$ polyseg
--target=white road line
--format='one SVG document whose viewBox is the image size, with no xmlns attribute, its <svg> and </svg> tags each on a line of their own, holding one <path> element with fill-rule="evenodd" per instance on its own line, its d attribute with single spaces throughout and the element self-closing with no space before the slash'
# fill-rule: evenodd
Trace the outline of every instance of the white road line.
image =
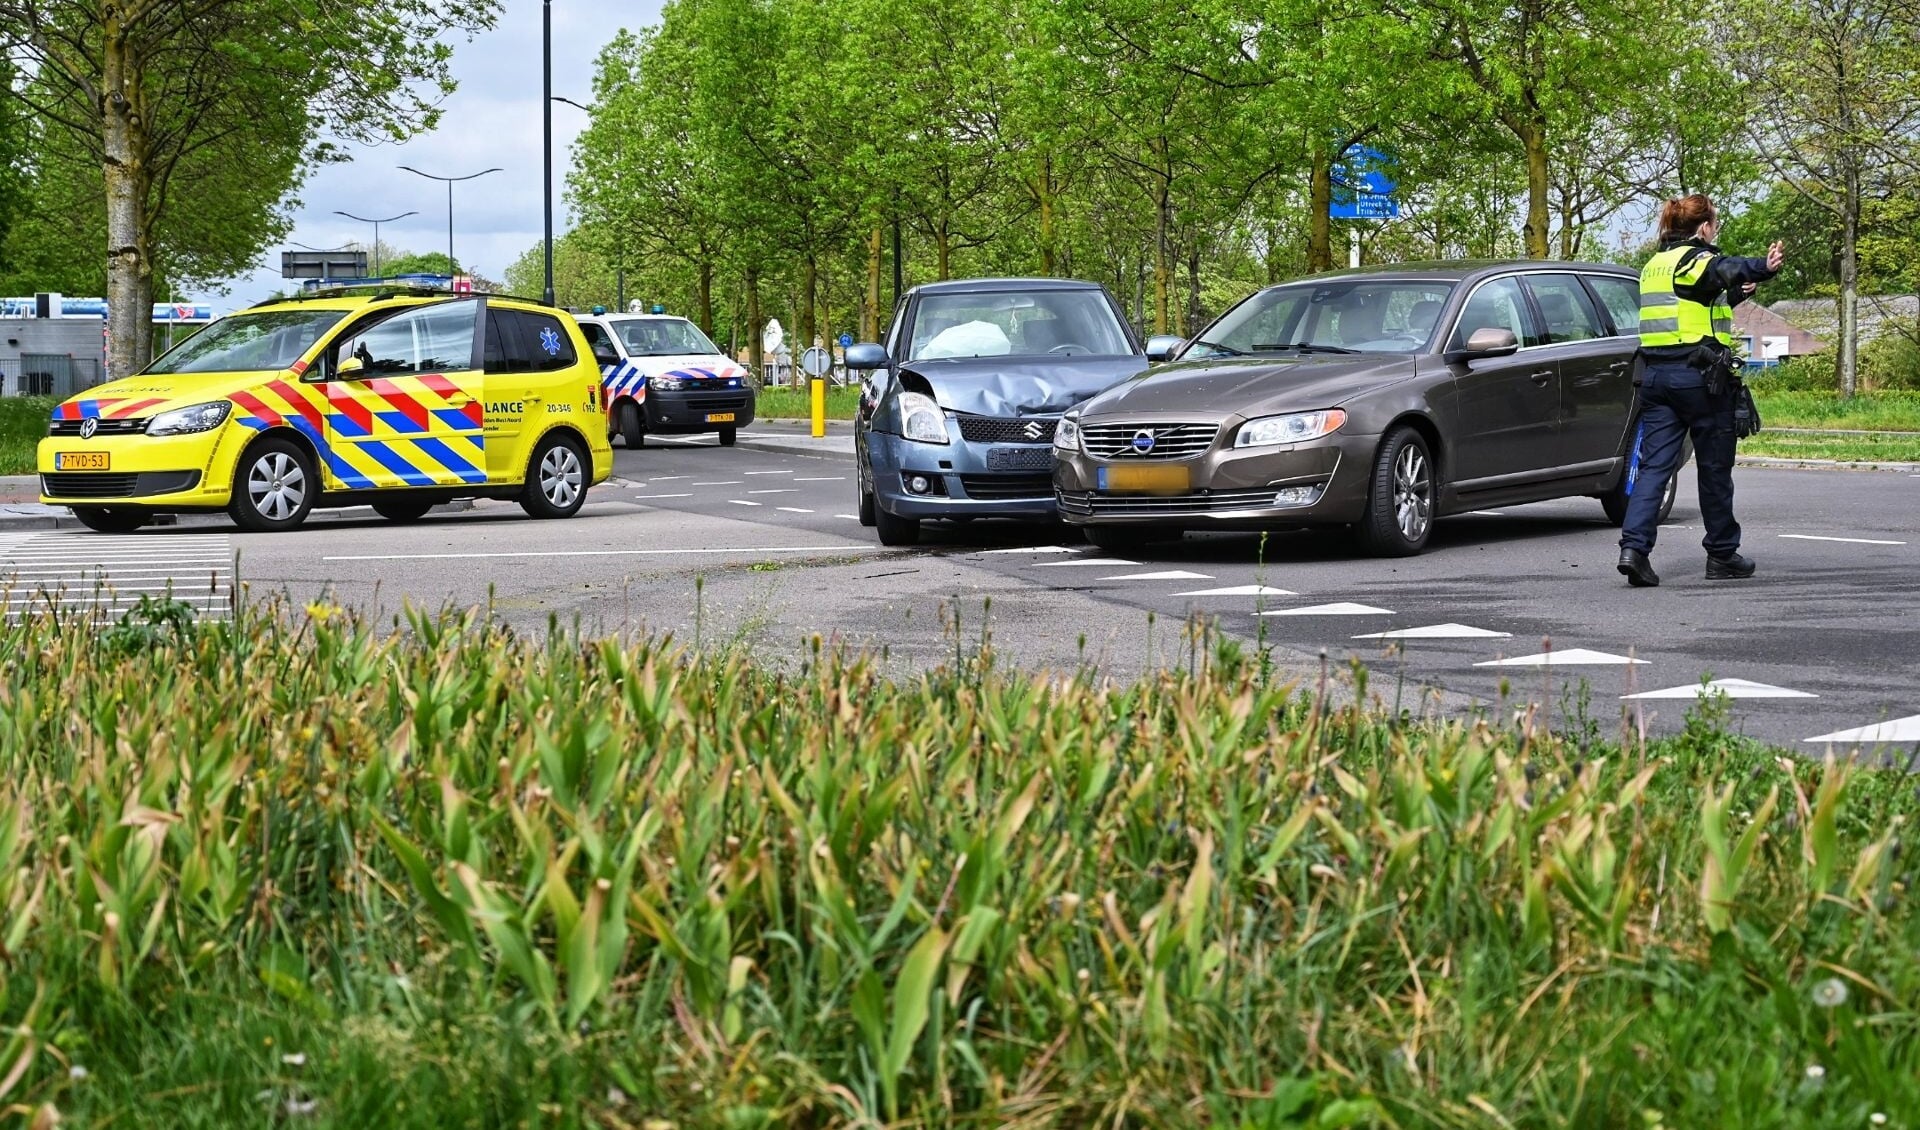
<svg viewBox="0 0 1920 1130">
<path fill-rule="evenodd" d="M 734 480 L 730 481 L 695 482 L 690 485 L 697 487 L 708 486 L 735 485 L 744 485 L 743 480 Z"/>
<path fill-rule="evenodd" d="M 1470 516 L 1505 516 L 1503 512 L 1495 510 L 1477 510 L 1465 513 Z"/>
<path fill-rule="evenodd" d="M 1890 546 L 1903 546 L 1908 544 L 1904 541 L 1809 535 L 1784 534 L 1778 536 L 1784 539 Z"/>
<path fill-rule="evenodd" d="M 1034 568 L 1059 567 L 1114 567 L 1139 565 L 1136 561 L 1114 558 L 1093 558 L 1058 561 L 1039 562 L 1028 566 Z"/>
<path fill-rule="evenodd" d="M 1737 678 L 1726 678 L 1688 685 L 1619 696 L 1627 700 L 1682 699 L 1707 697 L 1717 692 L 1724 693 L 1728 698 L 1743 699 L 1818 698 L 1814 694 Z"/>
<path fill-rule="evenodd" d="M 756 502 L 740 499 L 730 499 L 726 500 L 731 504 L 753 507 L 758 507 L 764 505 Z"/>
<path fill-rule="evenodd" d="M 1475 667 L 1502 667 L 1580 665 L 1645 665 L 1648 661 L 1592 650 L 1575 648 L 1507 659 L 1478 662 Z"/>
<path fill-rule="evenodd" d="M 845 476 L 834 476 L 830 477 L 803 477 L 794 479 L 793 481 L 802 482 L 834 482 L 845 481 Z"/>
<path fill-rule="evenodd" d="M 749 490 L 747 493 L 751 495 L 760 495 L 780 493 L 800 493 L 796 488 L 777 488 L 775 489 L 757 489 Z"/>
<path fill-rule="evenodd" d="M 187 568 L 199 569 L 231 563 L 231 554 L 217 557 L 186 559 L 182 558 L 159 560 L 149 557 L 135 559 L 105 560 L 98 558 L 59 559 L 53 558 L 29 559 L 14 559 L 0 562 L 0 570 L 21 566 L 58 566 L 69 567 L 98 566 L 104 568 L 163 564 Z"/>
<path fill-rule="evenodd" d="M 1104 581 L 1148 581 L 1171 580 L 1200 580 L 1213 579 L 1210 575 L 1178 570 L 1117 575 L 1098 578 Z"/>
<path fill-rule="evenodd" d="M 1390 640 L 1403 639 L 1510 638 L 1510 633 L 1494 631 L 1450 622 L 1435 625 L 1360 635 L 1355 635 L 1354 639 L 1377 639 Z"/>
<path fill-rule="evenodd" d="M 1904 743 L 1920 741 L 1920 715 L 1913 715 L 1871 725 L 1834 732 L 1804 739 L 1807 743 Z"/>
<path fill-rule="evenodd" d="M 1043 546 L 1031 547 L 1021 546 L 981 551 L 979 555 L 1045 554 L 1074 554 L 1084 552 L 1082 548 L 1059 546 Z"/>
<path fill-rule="evenodd" d="M 485 552 L 326 556 L 321 560 L 330 562 L 416 560 L 468 560 L 487 559 L 697 555 L 729 555 L 765 553 L 870 552 L 873 547 L 858 545 L 830 545 L 714 548 L 710 549 L 691 548 L 624 550 L 516 551 Z"/>
<path fill-rule="evenodd" d="M 782 470 L 771 470 L 749 471 L 743 473 L 750 476 L 761 475 L 771 475 L 792 474 L 792 469 L 786 469 Z"/>
<path fill-rule="evenodd" d="M 36 566 L 22 569 L 0 564 L 0 577 L 36 574 L 70 575 L 77 574 L 103 577 L 151 574 L 169 575 L 184 572 L 177 567 L 159 566 L 98 568 L 93 567 L 51 566 Z M 190 571 L 190 576 L 203 577 L 210 574 L 225 575 L 231 574 L 232 567 L 224 565 L 198 568 Z"/>
<path fill-rule="evenodd" d="M 1350 602 L 1338 602 L 1297 608 L 1259 612 L 1262 617 L 1289 616 L 1343 616 L 1366 615 L 1393 615 L 1391 610 Z"/>
<path fill-rule="evenodd" d="M 810 509 L 806 509 L 791 507 L 777 507 L 778 511 L 802 514 L 811 514 L 816 512 Z"/>
<path fill-rule="evenodd" d="M 1191 591 L 1173 594 L 1178 597 L 1276 596 L 1284 596 L 1299 595 L 1292 591 L 1258 584 Z"/>
<path fill-rule="evenodd" d="M 694 496 L 690 493 L 667 493 L 669 494 L 647 495 L 636 495 L 633 500 L 640 501 L 663 499 L 684 498 L 690 498 Z"/>
<path fill-rule="evenodd" d="M 859 521 L 858 515 L 854 514 L 847 514 L 841 513 L 834 516 L 838 518 Z"/>
<path fill-rule="evenodd" d="M 688 476 L 680 475 L 674 476 L 651 476 L 649 482 L 662 482 L 682 480 L 688 478 Z"/>
</svg>

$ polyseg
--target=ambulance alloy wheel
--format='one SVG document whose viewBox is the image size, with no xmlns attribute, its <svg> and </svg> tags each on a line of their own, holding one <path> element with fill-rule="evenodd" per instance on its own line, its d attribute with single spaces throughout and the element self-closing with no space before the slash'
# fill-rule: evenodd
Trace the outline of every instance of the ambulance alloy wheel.
<svg viewBox="0 0 1920 1130">
<path fill-rule="evenodd" d="M 572 516 L 582 507 L 589 482 L 587 458 L 579 442 L 568 433 L 558 432 L 543 438 L 531 457 L 520 501 L 524 510 L 533 518 L 563 518 Z"/>
<path fill-rule="evenodd" d="M 320 485 L 305 450 L 291 440 L 267 435 L 248 448 L 237 464 L 229 509 L 231 519 L 245 531 L 266 532 L 288 530 L 300 525 L 310 513 L 318 494 Z"/>
</svg>

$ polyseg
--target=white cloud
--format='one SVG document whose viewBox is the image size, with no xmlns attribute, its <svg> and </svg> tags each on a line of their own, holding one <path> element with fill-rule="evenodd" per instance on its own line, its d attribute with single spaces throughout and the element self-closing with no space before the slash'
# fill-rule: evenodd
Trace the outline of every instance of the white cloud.
<svg viewBox="0 0 1920 1130">
<path fill-rule="evenodd" d="M 382 217 L 412 210 L 418 214 L 379 228 L 383 243 L 419 252 L 447 249 L 447 186 L 399 169 L 403 163 L 438 175 L 457 176 L 496 166 L 502 171 L 453 185 L 454 254 L 466 265 L 497 281 L 512 262 L 542 237 L 541 144 L 541 3 L 537 0 L 507 0 L 495 28 L 470 42 L 455 41 L 452 71 L 459 88 L 446 100 L 438 129 L 400 145 L 352 146 L 352 161 L 319 169 L 302 188 L 291 240 L 323 249 L 372 238 L 372 226 L 333 215 L 335 210 Z M 657 24 L 662 0 L 553 0 L 553 94 L 590 103 L 595 56 L 619 30 Z M 571 141 L 588 124 L 585 112 L 562 102 L 552 105 L 555 235 L 567 230 L 564 184 Z M 255 272 L 227 281 L 230 294 L 192 296 L 215 304 L 217 313 L 246 304 L 286 286 L 278 272 L 280 245 L 268 248 Z"/>
</svg>

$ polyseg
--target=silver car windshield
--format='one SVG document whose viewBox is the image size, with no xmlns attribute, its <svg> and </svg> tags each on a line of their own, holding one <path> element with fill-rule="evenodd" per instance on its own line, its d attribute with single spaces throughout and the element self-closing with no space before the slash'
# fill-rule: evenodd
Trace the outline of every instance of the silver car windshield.
<svg viewBox="0 0 1920 1130">
<path fill-rule="evenodd" d="M 1283 285 L 1256 294 L 1226 314 L 1200 334 L 1181 356 L 1187 359 L 1294 351 L 1325 352 L 1412 352 L 1426 348 L 1455 283 L 1445 281 L 1364 279 Z"/>
<path fill-rule="evenodd" d="M 232 315 L 217 321 L 152 362 L 144 371 L 149 374 L 184 374 L 284 370 L 303 356 L 330 329 L 349 313 L 339 309 L 303 309 Z"/>
<path fill-rule="evenodd" d="M 625 345 L 629 356 L 658 356 L 720 353 L 718 349 L 692 322 L 676 318 L 617 319 L 611 323 Z"/>
<path fill-rule="evenodd" d="M 1128 337 L 1102 292 L 1091 290 L 1045 289 L 1041 290 L 927 294 L 920 298 L 913 324 L 909 360 L 997 356 L 1092 355 L 1125 356 L 1133 353 Z"/>
</svg>

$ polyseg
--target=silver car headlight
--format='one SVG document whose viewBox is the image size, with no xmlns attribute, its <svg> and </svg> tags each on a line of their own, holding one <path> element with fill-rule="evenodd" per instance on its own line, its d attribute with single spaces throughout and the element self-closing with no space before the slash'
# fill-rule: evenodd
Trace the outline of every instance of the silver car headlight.
<svg viewBox="0 0 1920 1130">
<path fill-rule="evenodd" d="M 1346 422 L 1347 414 L 1341 410 L 1336 409 L 1315 412 L 1291 414 L 1250 420 L 1241 426 L 1233 444 L 1235 448 L 1284 445 L 1320 438 L 1337 430 Z"/>
<path fill-rule="evenodd" d="M 222 400 L 198 404 L 157 414 L 149 422 L 145 433 L 150 436 L 172 436 L 210 431 L 224 423 L 231 411 L 231 401 Z"/>
<path fill-rule="evenodd" d="M 670 376 L 656 376 L 649 378 L 647 383 L 650 388 L 661 391 L 679 391 L 685 387 L 685 382 L 682 378 Z"/>
<path fill-rule="evenodd" d="M 1061 418 L 1055 431 L 1054 444 L 1056 449 L 1069 452 L 1077 452 L 1081 451 L 1080 430 L 1076 415 L 1069 414 Z"/>
<path fill-rule="evenodd" d="M 950 442 L 947 432 L 944 412 L 933 398 L 921 393 L 902 392 L 898 402 L 901 419 L 901 434 L 906 439 L 919 442 L 944 445 Z"/>
</svg>

